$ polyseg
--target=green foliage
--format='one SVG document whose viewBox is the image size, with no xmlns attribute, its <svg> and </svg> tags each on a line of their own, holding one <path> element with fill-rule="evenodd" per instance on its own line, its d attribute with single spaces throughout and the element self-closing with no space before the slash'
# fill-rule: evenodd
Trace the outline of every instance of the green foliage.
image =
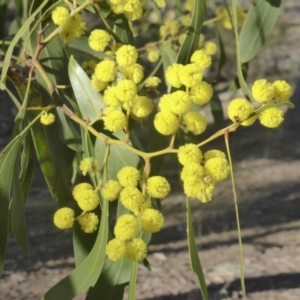
<svg viewBox="0 0 300 300">
<path fill-rule="evenodd" d="M 277 82 L 277 87 L 267 82 L 266 88 L 273 89 L 272 99 L 267 103 L 254 99 L 246 81 L 249 64 L 265 43 L 275 23 L 280 7 L 280 1 L 270 0 L 254 1 L 244 22 L 245 13 L 237 6 L 236 0 L 212 14 L 206 7 L 206 1 L 195 1 L 193 9 L 190 2 L 176 1 L 170 9 L 176 11 L 176 18 L 170 19 L 160 7 L 161 3 L 149 1 L 149 7 L 117 7 L 106 1 L 79 0 L 73 10 L 64 2 L 32 2 L 15 0 L 17 18 L 9 25 L 15 36 L 2 42 L 3 56 L 0 87 L 7 92 L 18 109 L 12 139 L 0 154 L 0 274 L 3 270 L 8 237 L 13 233 L 22 251 L 29 253 L 25 213 L 26 200 L 31 186 L 34 170 L 34 160 L 36 156 L 50 193 L 57 201 L 58 211 L 74 211 L 74 217 L 67 215 L 60 219 L 54 214 L 54 223 L 59 228 L 67 228 L 66 224 L 74 223 L 73 244 L 76 268 L 47 292 L 42 299 L 73 299 L 77 294 L 87 292 L 86 299 L 91 300 L 101 295 L 102 299 L 121 300 L 128 284 L 128 299 L 135 299 L 139 262 L 151 270 L 145 249 L 152 237 L 163 225 L 163 216 L 159 214 L 162 204 L 157 191 L 170 191 L 169 183 L 158 177 L 156 187 L 149 185 L 149 177 L 159 174 L 166 154 L 175 154 L 184 167 L 183 172 L 187 172 L 194 162 L 198 169 L 182 179 L 187 199 L 187 238 L 192 270 L 198 278 L 203 299 L 210 299 L 193 232 L 190 198 L 197 198 L 204 203 L 211 201 L 212 192 L 216 184 L 233 172 L 230 154 L 203 159 L 199 148 L 220 136 L 228 137 L 229 132 L 267 114 L 270 108 L 276 108 L 277 116 L 267 116 L 270 126 L 276 127 L 282 122 L 280 106 L 294 107 L 289 101 L 290 87 L 285 81 Z M 223 76 L 223 68 L 230 53 L 225 53 L 226 43 L 221 26 L 234 31 L 237 68 L 235 81 L 231 85 L 232 90 L 241 88 L 247 100 L 255 100 L 263 105 L 257 109 L 246 101 L 243 107 L 231 107 L 228 114 L 232 124 L 205 139 L 200 135 L 207 125 L 201 113 L 204 105 L 208 103 L 216 126 L 221 129 L 224 119 L 222 104 L 215 85 Z M 133 218 L 133 227 L 134 237 L 122 240 L 122 234 L 117 238 L 115 223 L 126 214 Z M 84 23 L 80 13 L 85 10 L 88 15 L 99 19 L 101 29 L 94 41 L 85 34 L 86 29 L 94 26 Z M 119 171 L 125 167 L 130 167 L 120 189 L 115 196 L 115 203 L 104 199 L 111 179 L 116 186 L 122 182 Z M 205 25 L 216 23 L 216 37 L 219 47 L 213 41 L 202 41 Z M 93 211 L 82 210 L 80 202 L 98 198 L 100 203 Z M 8 2 L 4 0 L 0 2 L 0 37 L 4 30 L 4 17 Z M 201 48 L 202 61 L 191 63 L 191 56 Z M 123 192 L 129 186 L 136 194 L 134 201 Z M 16 96 L 9 90 L 6 83 L 8 79 L 15 86 Z M 117 240 L 119 249 L 108 248 L 112 240 Z M 181 147 L 180 140 L 198 142 Z M 91 73 L 100 86 L 97 91 L 95 82 L 91 83 Z M 203 96 L 197 89 L 204 81 Z M 126 234 L 131 230 L 125 227 L 118 230 Z M 175 62 L 180 71 L 172 72 Z M 184 150 L 189 148 L 195 151 L 192 155 Z M 243 290 L 245 295 L 243 272 L 241 272 Z M 100 223 L 90 224 L 92 217 Z M 129 52 L 122 55 L 120 48 Z M 209 69 L 211 59 L 214 68 Z M 138 203 L 133 209 L 131 203 Z"/>
</svg>

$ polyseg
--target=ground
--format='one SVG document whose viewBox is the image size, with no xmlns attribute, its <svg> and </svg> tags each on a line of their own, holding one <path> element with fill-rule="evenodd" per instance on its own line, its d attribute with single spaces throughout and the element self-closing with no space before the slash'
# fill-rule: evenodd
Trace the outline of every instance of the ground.
<svg viewBox="0 0 300 300">
<path fill-rule="evenodd" d="M 242 128 L 230 135 L 231 148 L 234 161 L 235 182 L 239 201 L 239 210 L 242 232 L 247 294 L 250 300 L 300 300 L 300 93 L 300 84 L 296 82 L 300 69 L 299 59 L 300 55 L 298 20 L 300 5 L 297 1 L 284 1 L 284 9 L 281 15 L 281 24 L 288 22 L 289 26 L 277 27 L 274 39 L 269 43 L 272 47 L 266 47 L 250 67 L 250 78 L 264 77 L 289 79 L 297 88 L 292 101 L 297 105 L 296 109 L 287 113 L 285 124 L 275 130 L 265 129 L 258 124 L 250 128 Z M 56 209 L 56 201 L 48 194 L 38 169 L 26 208 L 31 253 L 29 257 L 22 253 L 12 238 L 9 242 L 6 263 L 3 276 L 0 282 L 0 300 L 26 300 L 39 299 L 48 289 L 74 269 L 71 232 L 57 231 L 52 222 L 53 213 Z M 186 217 L 185 200 L 177 176 L 177 169 L 171 161 L 164 166 L 164 174 L 170 179 L 173 188 L 170 196 L 163 201 L 163 211 L 166 218 L 165 228 L 153 237 L 149 250 L 148 258 L 152 268 L 151 272 L 141 266 L 138 271 L 137 300 L 185 300 L 201 299 L 197 281 L 190 267 L 186 238 Z M 192 200 L 193 221 L 200 257 L 204 270 L 211 299 L 241 299 L 239 251 L 231 183 L 227 180 L 219 185 L 211 203 L 203 204 L 196 200 Z M 7 108 L 0 103 L 1 112 L 0 125 L 1 131 L 0 142 L 3 147 L 9 132 L 9 113 L 3 113 Z M 224 148 L 224 142 L 221 137 L 213 144 L 217 148 Z M 84 295 L 79 295 L 76 300 L 84 299 Z"/>
</svg>

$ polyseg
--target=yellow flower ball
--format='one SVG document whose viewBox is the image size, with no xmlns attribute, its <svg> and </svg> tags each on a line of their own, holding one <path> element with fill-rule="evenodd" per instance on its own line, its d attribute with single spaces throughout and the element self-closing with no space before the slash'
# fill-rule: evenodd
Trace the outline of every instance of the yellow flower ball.
<svg viewBox="0 0 300 300">
<path fill-rule="evenodd" d="M 47 126 L 48 125 L 52 125 L 50 124 L 54 123 L 55 119 L 55 115 L 54 114 L 45 112 L 45 114 L 44 112 L 40 118 L 41 125 L 42 124 Z"/>
<path fill-rule="evenodd" d="M 185 15 L 181 15 L 180 20 L 181 20 L 181 24 L 185 27 L 189 27 L 191 22 L 191 14 L 187 14 Z"/>
<path fill-rule="evenodd" d="M 110 87 L 109 87 L 104 91 L 103 100 L 108 106 L 113 107 L 117 107 L 121 105 L 121 103 L 118 99 L 117 94 L 117 90 L 116 86 L 112 86 Z"/>
<path fill-rule="evenodd" d="M 182 123 L 185 127 L 184 131 L 186 132 L 190 132 L 195 135 L 198 135 L 204 132 L 207 126 L 207 121 L 204 116 L 197 112 L 189 112 L 185 114 L 182 119 Z"/>
<path fill-rule="evenodd" d="M 145 81 L 145 87 L 152 89 L 156 88 L 161 82 L 161 79 L 155 76 L 150 76 L 152 77 L 148 77 Z"/>
<path fill-rule="evenodd" d="M 200 181 L 205 175 L 205 168 L 199 163 L 195 162 L 191 162 L 187 164 L 183 167 L 183 168 L 180 175 L 181 180 L 185 182 L 189 182 L 195 184 L 195 183 Z"/>
<path fill-rule="evenodd" d="M 147 57 L 150 62 L 154 62 L 158 61 L 158 60 L 160 57 L 160 52 L 158 48 L 152 48 L 148 50 L 147 53 Z"/>
<path fill-rule="evenodd" d="M 177 91 L 170 94 L 170 96 L 168 98 L 169 107 L 172 112 L 178 115 L 180 115 L 187 112 L 190 108 L 192 104 L 192 101 L 188 93 L 187 93 L 183 91 Z"/>
<path fill-rule="evenodd" d="M 252 116 L 254 117 L 249 118 L 250 115 L 255 112 L 255 110 L 253 106 L 245 99 L 241 98 L 238 98 L 231 101 L 228 107 L 228 116 L 230 120 L 236 123 L 240 122 L 242 126 L 248 126 L 253 124 L 257 118 L 257 115 Z"/>
<path fill-rule="evenodd" d="M 203 156 L 201 150 L 194 144 L 190 143 L 179 147 L 177 155 L 178 155 L 178 159 L 180 163 L 184 166 L 185 166 L 191 163 L 201 163 L 202 158 Z"/>
<path fill-rule="evenodd" d="M 226 179 L 230 173 L 230 167 L 228 163 L 227 159 L 219 157 L 215 157 L 217 158 L 212 158 L 206 161 L 205 164 L 206 174 L 211 177 L 214 182 L 216 182 L 221 181 Z"/>
<path fill-rule="evenodd" d="M 74 198 L 77 202 L 79 207 L 84 211 L 91 211 L 95 209 L 99 204 L 99 200 L 97 192 L 93 189 L 92 185 L 91 185 L 87 183 L 80 183 L 73 188 L 72 194 Z"/>
<path fill-rule="evenodd" d="M 163 228 L 164 222 L 164 218 L 162 214 L 157 210 L 150 208 L 144 211 L 141 219 L 142 221 L 142 225 L 143 229 L 149 232 L 154 233 L 159 231 Z"/>
<path fill-rule="evenodd" d="M 158 108 L 159 107 L 161 111 L 168 111 L 172 112 L 171 109 L 171 103 L 172 95 L 170 94 L 164 94 L 160 99 L 158 104 Z"/>
<path fill-rule="evenodd" d="M 175 63 L 173 64 L 167 68 L 166 73 L 165 73 L 167 81 L 169 82 L 171 86 L 178 88 L 182 85 L 182 83 L 180 79 L 180 74 L 182 70 L 183 66 L 183 65 Z"/>
<path fill-rule="evenodd" d="M 136 187 L 128 186 L 123 189 L 120 194 L 120 200 L 124 207 L 129 210 L 135 213 L 137 213 L 142 205 L 144 201 L 144 197 L 143 195 Z"/>
<path fill-rule="evenodd" d="M 271 102 L 274 98 L 274 94 L 275 90 L 273 85 L 265 79 L 261 79 L 255 81 L 252 87 L 252 93 L 254 100 L 255 100 L 260 103 L 266 103 Z"/>
<path fill-rule="evenodd" d="M 108 45 L 111 40 L 111 36 L 105 31 L 100 29 L 94 29 L 90 34 L 88 41 L 90 48 L 96 51 L 100 51 L 102 52 Z"/>
<path fill-rule="evenodd" d="M 52 12 L 51 16 L 54 23 L 54 24 L 58 25 L 62 25 L 69 17 L 69 10 L 66 8 L 61 6 L 57 6 L 53 12 Z"/>
<path fill-rule="evenodd" d="M 116 87 L 116 93 L 119 100 L 123 102 L 128 102 L 133 100 L 137 94 L 137 87 L 133 80 L 123 80 L 119 82 Z"/>
<path fill-rule="evenodd" d="M 124 68 L 123 73 L 126 78 L 127 79 L 131 80 L 136 84 L 140 83 L 142 80 L 144 76 L 144 68 L 140 64 L 136 63 L 128 67 L 126 67 Z"/>
<path fill-rule="evenodd" d="M 92 172 L 90 173 L 94 174 L 98 171 L 98 167 L 97 162 L 94 158 L 88 157 L 86 158 L 85 158 L 80 162 L 79 169 L 82 173 L 85 176 L 88 172 Z"/>
<path fill-rule="evenodd" d="M 107 113 L 106 116 L 103 117 L 104 124 L 107 129 L 112 132 L 116 132 L 124 129 L 127 124 L 127 119 L 125 115 L 122 111 L 118 110 L 112 110 Z"/>
<path fill-rule="evenodd" d="M 107 245 L 106 248 L 106 254 L 110 260 L 115 262 L 119 260 L 123 259 L 126 253 L 126 247 L 125 242 L 116 238 L 115 238 L 111 240 L 110 240 Z"/>
<path fill-rule="evenodd" d="M 292 88 L 290 84 L 283 80 L 276 80 L 272 85 L 274 89 L 274 98 L 275 98 L 277 102 L 281 102 L 288 101 L 292 94 Z"/>
<path fill-rule="evenodd" d="M 203 49 L 206 54 L 211 56 L 217 53 L 218 49 L 218 45 L 214 42 L 210 41 L 208 41 L 204 43 L 204 49 Z"/>
<path fill-rule="evenodd" d="M 170 135 L 175 133 L 178 129 L 180 124 L 178 118 L 175 114 L 170 111 L 161 111 L 156 114 L 154 120 L 154 125 L 157 131 L 162 134 L 165 135 Z"/>
<path fill-rule="evenodd" d="M 212 99 L 213 93 L 213 89 L 211 85 L 206 82 L 202 81 L 196 86 L 191 88 L 191 97 L 194 103 L 198 105 L 203 105 L 210 101 Z"/>
<path fill-rule="evenodd" d="M 219 150 L 213 149 L 211 150 L 210 150 L 204 153 L 204 159 L 207 161 L 212 158 L 217 158 L 217 157 L 226 159 L 226 157 L 225 153 Z"/>
<path fill-rule="evenodd" d="M 192 63 L 193 64 L 188 64 L 182 67 L 180 72 L 179 74 L 180 82 L 187 87 L 194 87 L 201 83 L 203 77 L 202 72 L 202 70 L 196 64 Z"/>
<path fill-rule="evenodd" d="M 86 233 L 92 233 L 96 231 L 98 227 L 99 221 L 99 220 L 98 216 L 94 213 L 85 213 L 85 214 L 81 216 L 77 219 L 80 225 L 82 230 Z"/>
<path fill-rule="evenodd" d="M 75 220 L 74 217 L 75 214 L 73 209 L 66 207 L 62 208 L 61 208 L 56 211 L 53 218 L 53 221 L 56 227 L 57 227 L 60 229 L 67 229 L 73 227 L 74 221 Z"/>
<path fill-rule="evenodd" d="M 196 0 L 186 0 L 185 4 L 184 5 L 184 9 L 191 12 L 192 11 L 194 10 L 195 3 L 194 1 Z"/>
<path fill-rule="evenodd" d="M 141 261 L 145 259 L 147 255 L 147 246 L 145 242 L 141 239 L 140 238 L 136 238 L 126 244 L 126 255 L 130 260 L 135 261 Z"/>
<path fill-rule="evenodd" d="M 169 193 L 171 188 L 169 183 L 166 178 L 165 178 L 161 176 L 153 176 L 149 178 L 148 177 L 146 185 L 147 193 L 148 193 L 150 197 L 155 198 L 160 198 L 158 199 L 165 198 Z"/>
<path fill-rule="evenodd" d="M 125 166 L 117 173 L 117 177 L 120 183 L 123 187 L 129 187 L 127 186 L 135 187 L 137 186 L 140 179 L 140 171 L 137 169 L 133 167 L 129 166 Z"/>
<path fill-rule="evenodd" d="M 133 101 L 131 108 L 131 113 L 137 118 L 144 118 L 150 115 L 154 108 L 154 106 L 153 101 L 149 98 L 145 96 L 136 96 Z"/>
<path fill-rule="evenodd" d="M 212 63 L 211 56 L 206 54 L 204 50 L 197 50 L 192 54 L 191 58 L 191 62 L 196 64 L 201 70 L 205 70 L 206 68 L 210 67 Z"/>
<path fill-rule="evenodd" d="M 95 73 L 94 73 L 98 80 L 102 81 L 103 82 L 110 82 L 115 80 L 117 72 L 117 69 L 115 64 L 114 61 L 109 60 L 105 60 L 97 64 L 96 68 L 95 69 Z"/>
<path fill-rule="evenodd" d="M 119 182 L 112 180 L 108 180 L 102 188 L 101 191 L 102 196 L 107 200 L 109 201 L 113 201 L 117 199 L 122 188 L 122 187 Z"/>
<path fill-rule="evenodd" d="M 205 184 L 207 185 L 202 185 L 198 190 L 196 196 L 196 198 L 202 202 L 202 203 L 206 203 L 212 200 L 212 196 L 214 188 L 215 188 L 214 184 Z"/>
<path fill-rule="evenodd" d="M 128 214 L 124 214 L 118 218 L 116 224 L 114 228 L 114 233 L 117 239 L 124 241 L 130 240 L 134 238 L 139 232 L 139 223 L 137 219 L 137 218 L 132 215 Z"/>
<path fill-rule="evenodd" d="M 91 78 L 91 84 L 93 88 L 97 91 L 102 91 L 107 87 L 108 83 L 106 82 L 104 82 L 98 79 L 94 73 Z"/>
<path fill-rule="evenodd" d="M 123 45 L 117 50 L 116 55 L 116 60 L 118 65 L 124 67 L 128 67 L 136 63 L 137 62 L 138 54 L 136 48 L 130 45 Z"/>
<path fill-rule="evenodd" d="M 284 118 L 284 113 L 280 108 L 276 107 L 272 107 L 265 110 L 259 114 L 259 120 L 262 125 L 269 128 L 275 128 L 277 127 L 283 122 Z"/>
</svg>

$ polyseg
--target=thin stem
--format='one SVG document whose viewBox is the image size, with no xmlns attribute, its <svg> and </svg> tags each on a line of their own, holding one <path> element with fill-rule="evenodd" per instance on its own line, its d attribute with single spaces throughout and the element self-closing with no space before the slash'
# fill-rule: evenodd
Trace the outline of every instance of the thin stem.
<svg viewBox="0 0 300 300">
<path fill-rule="evenodd" d="M 229 131 L 227 130 L 224 135 L 227 152 L 231 171 L 232 192 L 233 192 L 234 203 L 236 218 L 237 227 L 238 235 L 239 247 L 240 263 L 240 267 L 241 285 L 243 294 L 243 298 L 246 299 L 245 275 L 244 264 L 243 247 L 242 243 L 241 230 L 239 218 L 238 202 L 236 192 L 234 177 L 233 166 L 230 152 L 229 141 Z"/>
</svg>

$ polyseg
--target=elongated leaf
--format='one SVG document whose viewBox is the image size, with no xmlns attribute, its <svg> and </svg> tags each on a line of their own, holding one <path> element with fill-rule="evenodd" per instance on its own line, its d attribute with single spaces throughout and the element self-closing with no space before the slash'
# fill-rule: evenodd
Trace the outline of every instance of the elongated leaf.
<svg viewBox="0 0 300 300">
<path fill-rule="evenodd" d="M 113 262 L 106 258 L 103 270 L 99 279 L 94 287 L 90 288 L 86 298 L 86 300 L 93 300 L 97 298 L 97 296 L 101 294 L 102 298 L 108 300 L 123 300 L 124 289 L 128 283 L 130 279 L 131 269 L 132 262 L 127 258 L 125 258 L 117 262 Z"/>
<path fill-rule="evenodd" d="M 242 63 L 250 61 L 260 50 L 265 43 L 273 28 L 277 19 L 280 10 L 281 0 L 255 0 L 252 5 L 247 15 L 247 17 L 241 31 L 239 42 L 240 52 L 240 58 Z"/>
<path fill-rule="evenodd" d="M 129 44 L 134 45 L 135 43 L 133 35 L 131 30 L 129 26 L 129 22 L 127 18 L 126 19 L 124 15 L 119 15 L 115 21 L 114 19 L 114 32 L 119 40 L 118 42 L 122 43 L 123 44 Z"/>
<path fill-rule="evenodd" d="M 18 167 L 16 164 L 13 176 L 12 189 L 12 200 L 10 208 L 11 210 L 11 227 L 17 242 L 21 249 L 27 254 L 29 254 L 29 250 L 28 239 L 26 224 L 25 210 L 23 194 L 21 182 L 19 178 L 18 171 Z"/>
<path fill-rule="evenodd" d="M 48 0 L 44 0 L 35 12 L 32 13 L 20 29 L 11 42 L 7 51 L 5 57 L 2 70 L 0 82 L 0 89 L 5 89 L 5 80 L 8 69 L 14 48 L 18 42 L 19 40 L 25 33 L 28 29 L 30 25 L 35 19 L 36 16 L 43 8 L 48 2 Z"/>
<path fill-rule="evenodd" d="M 101 97 L 99 93 L 91 86 L 90 80 L 86 74 L 72 56 L 70 59 L 68 71 L 69 71 L 69 75 L 72 87 L 81 112 L 83 118 L 91 121 L 97 118 L 100 112 L 101 107 L 103 102 Z"/>
<path fill-rule="evenodd" d="M 202 27 L 203 23 L 207 18 L 206 3 L 205 1 L 194 1 L 195 4 L 192 16 L 190 25 L 187 32 L 186 36 L 180 48 L 176 59 L 177 63 L 186 64 L 188 63 L 193 52 L 199 48 L 199 40 Z"/>
<path fill-rule="evenodd" d="M 135 300 L 136 298 L 136 288 L 137 274 L 138 262 L 133 262 L 132 265 L 131 271 L 131 275 L 129 284 L 128 297 L 129 300 Z"/>
<path fill-rule="evenodd" d="M 9 209 L 10 194 L 12 183 L 14 176 L 16 162 L 18 157 L 22 141 L 25 135 L 19 135 L 9 143 L 1 153 L 0 156 L 0 212 L 0 275 L 2 274 L 4 263 L 5 258 L 7 241 L 8 233 Z"/>
<path fill-rule="evenodd" d="M 108 201 L 104 200 L 103 203 L 101 218 L 100 227 L 98 232 L 96 241 L 93 248 L 85 260 L 70 274 L 63 279 L 53 287 L 44 295 L 43 300 L 55 300 L 59 299 L 70 300 L 74 298 L 78 293 L 86 291 L 90 287 L 95 285 L 101 273 L 104 264 L 105 258 L 105 253 L 108 235 L 108 219 L 109 205 Z"/>
<path fill-rule="evenodd" d="M 191 212 L 190 205 L 190 201 L 188 197 L 187 197 L 186 201 L 187 213 L 187 226 L 188 244 L 191 263 L 193 272 L 197 275 L 200 286 L 201 292 L 204 300 L 208 300 L 208 293 L 204 275 L 200 260 L 199 258 L 197 246 L 195 241 L 195 237 L 193 229 Z"/>
</svg>

